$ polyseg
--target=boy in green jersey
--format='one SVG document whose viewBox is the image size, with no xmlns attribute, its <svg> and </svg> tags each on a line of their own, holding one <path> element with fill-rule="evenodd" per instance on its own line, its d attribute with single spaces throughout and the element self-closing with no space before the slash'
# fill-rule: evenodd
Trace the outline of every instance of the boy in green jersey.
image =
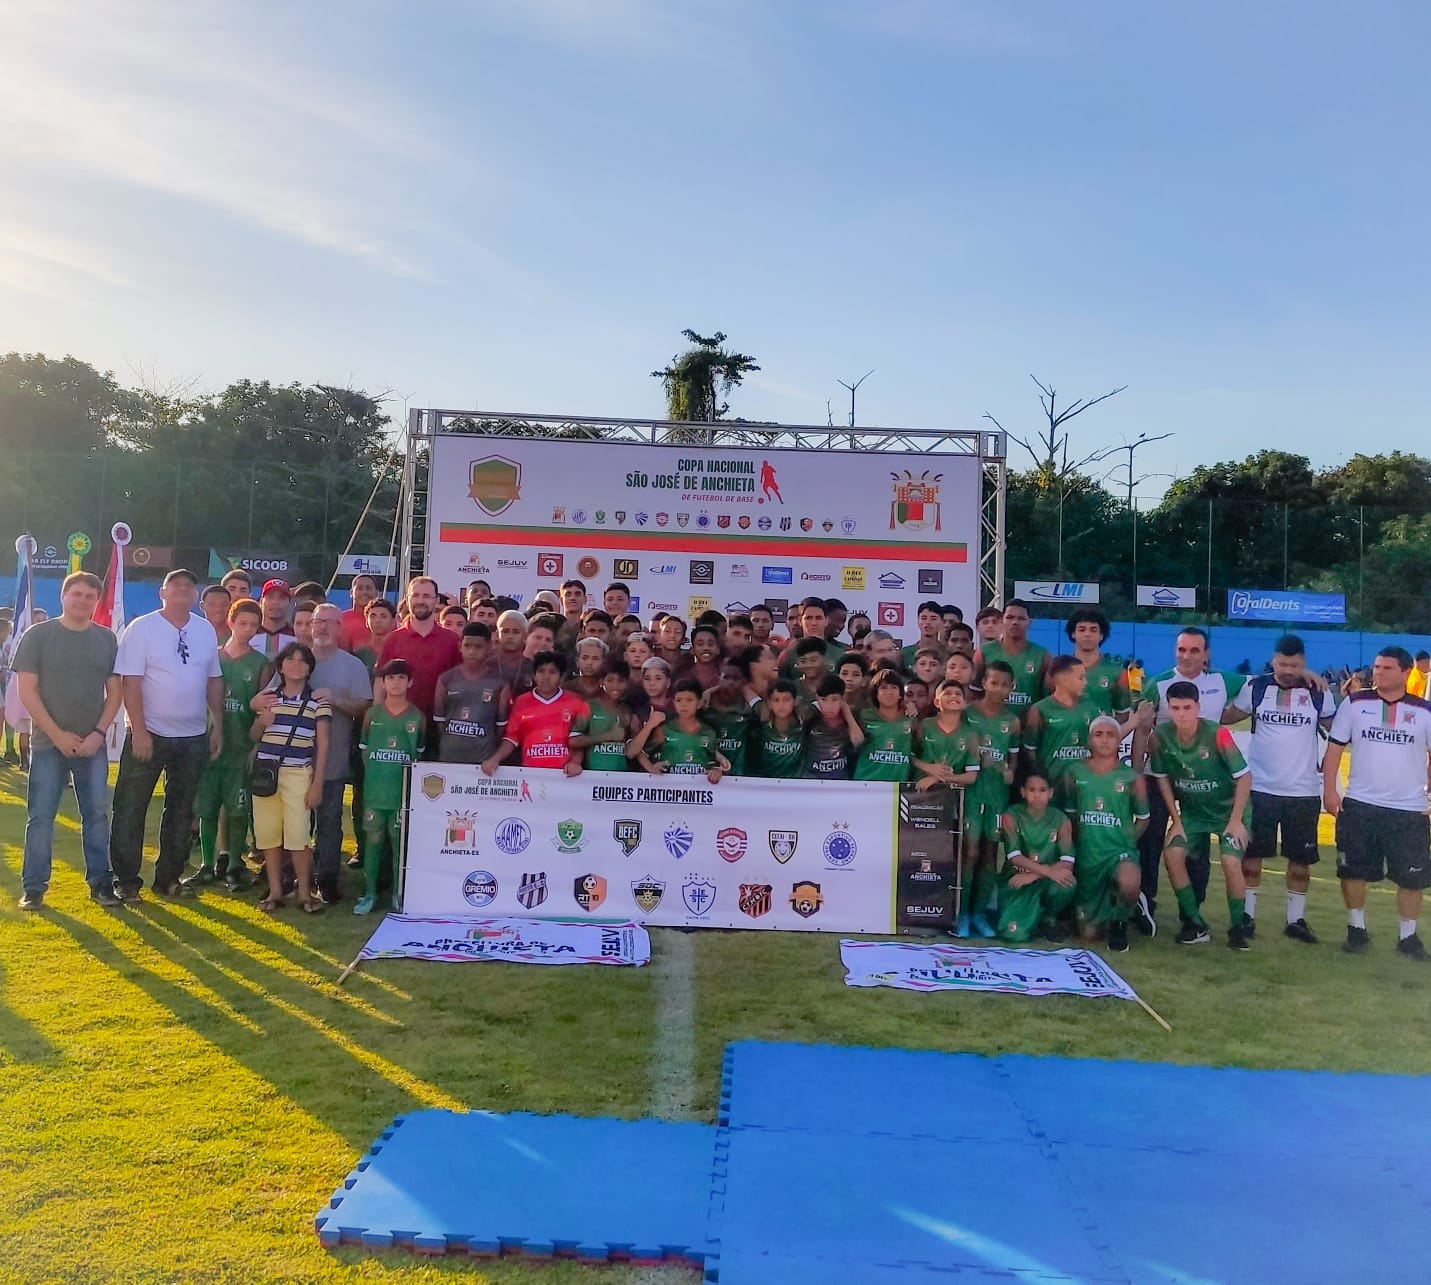
<svg viewBox="0 0 1431 1285">
<path fill-rule="evenodd" d="M 251 821 L 249 790 L 252 745 L 249 734 L 255 717 L 249 703 L 259 691 L 268 660 L 249 644 L 261 625 L 262 615 L 258 603 L 250 599 L 239 599 L 228 610 L 230 636 L 218 652 L 224 687 L 224 702 L 222 722 L 223 753 L 205 766 L 194 804 L 194 814 L 199 826 L 201 867 L 183 882 L 189 886 L 211 884 L 221 877 L 230 892 L 246 887 L 251 880 L 243 858 Z M 221 812 L 223 816 L 223 845 L 218 847 Z"/>
<path fill-rule="evenodd" d="M 1071 825 L 1067 815 L 1050 804 L 1052 790 L 1046 777 L 1035 769 L 1024 778 L 1021 804 L 1015 804 L 1004 814 L 1002 825 L 1007 856 L 1000 878 L 998 905 L 998 934 L 1001 940 L 1016 943 L 1029 942 L 1037 929 L 1050 943 L 1066 941 L 1066 934 L 1056 920 L 1073 905 L 1076 891 Z"/>
<path fill-rule="evenodd" d="M 904 688 L 897 674 L 890 670 L 878 670 L 871 683 L 872 704 L 857 715 L 865 737 L 855 764 L 854 780 L 903 782 L 909 779 L 912 761 L 915 721 L 904 710 Z"/>
<path fill-rule="evenodd" d="M 797 690 L 795 684 L 787 680 L 779 680 L 772 685 L 764 701 L 758 706 L 753 734 L 756 774 L 765 778 L 794 779 L 801 776 L 804 741 L 804 725 L 797 715 Z"/>
<path fill-rule="evenodd" d="M 1001 660 L 1010 665 L 1015 680 L 1009 703 L 1020 715 L 1045 695 L 1045 672 L 1049 656 L 1045 649 L 1028 641 L 1030 616 L 1027 604 L 1018 599 L 1013 599 L 1005 606 L 1002 617 L 1003 632 L 1001 641 L 983 641 L 976 659 L 981 673 L 992 660 Z"/>
<path fill-rule="evenodd" d="M 667 719 L 656 709 L 632 742 L 632 750 L 641 767 L 651 774 L 705 774 L 712 784 L 718 783 L 723 773 L 729 769 L 729 762 L 719 751 L 717 733 L 698 718 L 702 691 L 698 680 L 685 677 L 674 684 L 671 695 L 675 717 Z"/>
<path fill-rule="evenodd" d="M 1175 892 L 1183 922 L 1178 940 L 1182 944 L 1201 944 L 1211 940 L 1188 875 L 1188 859 L 1208 861 L 1213 837 L 1219 836 L 1219 854 L 1227 888 L 1230 923 L 1227 945 L 1234 950 L 1248 950 L 1251 943 L 1245 931 L 1245 881 L 1241 863 L 1248 841 L 1246 826 L 1251 787 L 1250 773 L 1229 729 L 1200 717 L 1199 690 L 1193 682 L 1176 681 L 1166 689 L 1166 700 L 1170 721 L 1153 729 L 1149 771 L 1156 779 L 1170 818 L 1163 856 L 1169 880 Z"/>
<path fill-rule="evenodd" d="M 1137 842 L 1148 822 L 1147 794 L 1142 774 L 1118 760 L 1121 730 L 1116 718 L 1100 714 L 1089 727 L 1089 758 L 1069 765 L 1060 784 L 1060 799 L 1073 824 L 1077 915 L 1082 939 L 1093 942 L 1105 928 L 1109 948 L 1117 953 L 1128 950 L 1127 920 L 1138 903 L 1141 882 Z"/>
<path fill-rule="evenodd" d="M 916 789 L 927 790 L 939 785 L 957 786 L 966 789 L 980 776 L 981 746 L 979 735 L 963 719 L 968 697 L 963 686 L 946 680 L 940 683 L 935 694 L 937 715 L 919 722 L 915 743 Z M 966 832 L 961 838 L 958 862 L 961 903 L 957 909 L 956 934 L 968 937 L 971 925 L 970 906 L 977 906 L 981 913 L 974 917 L 979 935 L 992 938 L 995 931 L 982 912 L 993 882 L 983 880 L 976 865 L 974 896 L 969 896 L 963 876 L 965 853 L 970 847 Z"/>
<path fill-rule="evenodd" d="M 1027 770 L 1039 770 L 1056 788 L 1063 773 L 1070 765 L 1087 757 L 1088 730 L 1093 718 L 1098 716 L 1097 708 L 1083 697 L 1087 679 L 1083 664 L 1075 656 L 1061 655 L 1053 658 L 1048 668 L 1048 678 L 1053 690 L 1051 695 L 1037 702 L 1028 710 L 1024 723 L 1023 741 Z"/>
<path fill-rule="evenodd" d="M 1071 614 L 1065 626 L 1065 633 L 1074 646 L 1074 655 L 1084 666 L 1087 677 L 1085 698 L 1096 706 L 1098 713 L 1113 715 L 1121 725 L 1126 725 L 1132 706 L 1132 693 L 1129 687 L 1126 668 L 1116 662 L 1103 657 L 1100 649 L 1110 634 L 1110 626 L 1106 616 L 1095 608 L 1081 608 Z"/>
<path fill-rule="evenodd" d="M 996 869 L 1003 814 L 1008 806 L 1022 730 L 1020 719 L 1007 705 L 1013 686 L 1012 669 L 1003 661 L 993 661 L 986 667 L 982 698 L 965 710 L 964 723 L 980 737 L 980 771 L 965 797 L 965 840 L 970 846 L 974 873 L 979 883 L 974 904 L 985 907 L 988 901 L 977 901 L 978 894 L 988 895 Z M 963 656 L 950 656 L 950 666 Z"/>
<path fill-rule="evenodd" d="M 751 708 L 744 691 L 745 674 L 733 658 L 726 657 L 719 664 L 720 683 L 704 692 L 701 717 L 717 734 L 719 751 L 730 764 L 727 774 L 741 776 L 748 775 L 747 759 L 752 715 Z"/>
<path fill-rule="evenodd" d="M 620 658 L 608 660 L 600 680 L 600 690 L 588 701 L 590 712 L 586 731 L 571 735 L 570 742 L 574 748 L 584 748 L 586 752 L 585 768 L 607 771 L 628 771 L 629 767 L 627 746 L 639 730 L 640 724 L 627 702 L 630 685 L 630 666 Z"/>
<path fill-rule="evenodd" d="M 383 696 L 381 703 L 371 707 L 364 715 L 360 743 L 364 765 L 363 864 L 365 892 L 353 909 L 355 914 L 369 915 L 375 907 L 385 840 L 390 843 L 394 865 L 394 909 L 400 911 L 396 865 L 401 851 L 400 827 L 405 768 L 419 760 L 425 744 L 425 720 L 420 711 L 407 700 L 411 672 L 406 661 L 395 658 L 377 670 Z"/>
</svg>

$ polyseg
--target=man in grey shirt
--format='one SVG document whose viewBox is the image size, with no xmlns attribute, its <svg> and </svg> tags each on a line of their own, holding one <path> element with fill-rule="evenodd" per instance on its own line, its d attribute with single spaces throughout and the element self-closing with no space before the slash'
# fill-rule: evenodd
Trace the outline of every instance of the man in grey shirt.
<svg viewBox="0 0 1431 1285">
<path fill-rule="evenodd" d="M 313 651 L 317 663 L 310 680 L 316 695 L 329 701 L 331 715 L 323 792 L 315 818 L 315 878 L 324 903 L 334 904 L 340 900 L 338 885 L 343 835 L 343 796 L 350 777 L 350 759 L 354 724 L 372 703 L 372 684 L 363 662 L 339 647 L 343 615 L 336 605 L 322 602 L 313 611 Z"/>
<path fill-rule="evenodd" d="M 109 819 L 108 760 L 104 737 L 121 704 L 121 684 L 115 672 L 116 642 L 113 632 L 91 621 L 103 587 L 98 577 L 86 571 L 68 575 L 61 588 L 62 615 L 27 628 L 20 639 L 13 663 L 14 678 L 32 722 L 31 762 L 27 792 L 28 815 L 23 853 L 21 910 L 37 910 L 42 906 L 51 876 L 53 830 L 61 796 L 67 784 L 72 785 L 80 812 L 86 878 L 92 899 L 104 906 L 117 906 L 109 857 Z"/>
</svg>

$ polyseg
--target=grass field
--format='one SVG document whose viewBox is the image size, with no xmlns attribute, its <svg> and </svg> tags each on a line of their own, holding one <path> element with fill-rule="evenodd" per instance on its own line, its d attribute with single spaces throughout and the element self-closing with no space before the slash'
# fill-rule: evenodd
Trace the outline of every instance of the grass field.
<svg viewBox="0 0 1431 1285">
<path fill-rule="evenodd" d="M 730 1039 L 753 1038 L 1245 1065 L 1420 1072 L 1431 1069 L 1431 1031 L 1423 1019 L 1431 970 L 1396 957 L 1393 895 L 1373 888 L 1367 916 L 1375 948 L 1359 959 L 1338 951 L 1344 923 L 1329 865 L 1318 867 L 1307 914 L 1325 944 L 1309 948 L 1281 938 L 1280 871 L 1265 877 L 1260 936 L 1251 953 L 1176 946 L 1169 930 L 1117 960 L 1117 968 L 1174 1026 L 1166 1035 L 1134 1004 L 1066 998 L 942 996 L 844 988 L 835 937 L 818 934 L 653 931 L 653 965 L 635 970 L 380 962 L 360 970 L 340 992 L 331 983 L 370 928 L 341 906 L 322 916 L 262 915 L 251 896 L 212 891 L 199 900 L 102 911 L 87 900 L 74 813 L 60 819 L 55 880 L 42 914 L 17 911 L 25 777 L 0 768 L 0 1209 L 0 1281 L 432 1281 L 451 1277 L 498 1282 L 693 1280 L 693 1273 L 409 1258 L 320 1249 L 312 1217 L 394 1113 L 427 1106 L 713 1119 L 721 1051 Z"/>
</svg>

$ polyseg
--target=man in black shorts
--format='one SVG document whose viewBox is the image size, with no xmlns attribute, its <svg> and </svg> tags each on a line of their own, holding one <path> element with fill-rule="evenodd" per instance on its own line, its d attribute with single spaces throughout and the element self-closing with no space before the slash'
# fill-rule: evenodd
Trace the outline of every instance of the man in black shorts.
<svg viewBox="0 0 1431 1285">
<path fill-rule="evenodd" d="M 1244 931 L 1250 938 L 1255 932 L 1255 916 L 1263 861 L 1276 855 L 1279 829 L 1281 836 L 1281 851 L 1286 860 L 1286 937 L 1313 945 L 1318 940 L 1304 917 L 1311 866 L 1319 860 L 1318 831 L 1321 807 L 1320 744 L 1317 728 L 1329 726 L 1335 707 L 1332 696 L 1307 682 L 1304 644 L 1296 635 L 1286 635 L 1274 645 L 1271 672 L 1259 675 L 1239 690 L 1223 710 L 1222 723 L 1235 723 L 1250 715 L 1252 732 L 1248 761 L 1252 775 L 1250 843 L 1241 863 L 1246 882 Z"/>
<path fill-rule="evenodd" d="M 1407 694 L 1406 683 L 1413 659 L 1403 647 L 1386 647 L 1377 654 L 1372 667 L 1372 688 L 1348 696 L 1334 716 L 1323 767 L 1323 800 L 1326 810 L 1337 818 L 1338 872 L 1349 922 L 1344 950 L 1359 955 L 1371 946 L 1365 923 L 1366 884 L 1388 876 L 1395 885 L 1399 928 L 1398 953 L 1423 962 L 1429 957 L 1416 929 L 1425 889 L 1431 881 L 1431 820 L 1427 816 L 1428 754 L 1431 750 L 1431 702 Z M 1346 798 L 1338 795 L 1338 772 L 1344 750 L 1352 750 Z"/>
</svg>

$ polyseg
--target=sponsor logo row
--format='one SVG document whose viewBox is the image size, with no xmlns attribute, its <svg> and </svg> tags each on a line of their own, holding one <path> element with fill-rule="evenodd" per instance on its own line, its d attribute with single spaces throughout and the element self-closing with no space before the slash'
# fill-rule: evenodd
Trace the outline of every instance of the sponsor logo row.
<svg viewBox="0 0 1431 1285">
<path fill-rule="evenodd" d="M 835 572 L 797 571 L 793 565 L 771 565 L 737 562 L 722 565 L 713 559 L 687 559 L 685 566 L 687 582 L 693 585 L 714 585 L 718 575 L 725 581 L 754 580 L 757 565 L 762 584 L 835 583 Z M 560 578 L 567 575 L 568 554 L 544 551 L 536 556 L 536 572 L 539 577 Z M 844 590 L 865 591 L 869 586 L 869 576 L 866 566 L 842 565 L 837 579 Z M 915 574 L 915 591 L 919 593 L 942 593 L 944 589 L 944 570 L 939 568 L 919 568 Z M 618 557 L 610 561 L 610 574 L 618 580 L 633 581 L 642 578 L 642 564 L 638 558 Z M 881 573 L 874 582 L 878 589 L 893 592 L 909 588 L 909 577 L 892 570 Z M 575 573 L 588 579 L 602 573 L 602 561 L 594 555 L 581 555 L 574 560 Z M 681 568 L 676 562 L 648 563 L 644 566 L 646 577 L 676 577 Z M 491 570 L 485 564 L 474 563 L 468 568 L 479 573 Z"/>
<path fill-rule="evenodd" d="M 840 519 L 784 516 L 780 517 L 701 513 L 636 510 L 592 510 L 564 505 L 553 505 L 551 512 L 551 524 L 562 526 L 624 526 L 630 522 L 640 529 L 653 524 L 658 530 L 673 526 L 677 529 L 720 530 L 749 530 L 812 533 L 818 530 L 832 536 L 837 530 L 844 536 L 855 535 L 858 525 L 856 519 L 848 516 Z"/>
<path fill-rule="evenodd" d="M 691 873 L 679 885 L 680 898 L 690 917 L 705 918 L 716 905 L 721 883 L 703 874 Z M 550 895 L 564 882 L 566 876 L 551 876 L 545 870 L 521 873 L 514 897 L 529 912 L 546 904 Z M 585 913 L 594 913 L 606 903 L 609 891 L 607 878 L 590 872 L 573 877 L 570 890 L 574 904 Z M 771 912 L 777 895 L 775 885 L 767 883 L 740 883 L 735 885 L 737 909 L 754 920 Z M 463 880 L 463 895 L 468 904 L 479 909 L 492 905 L 501 890 L 499 880 L 492 872 L 480 869 L 469 872 Z M 794 880 L 785 899 L 794 913 L 808 919 L 819 913 L 825 900 L 820 883 L 809 880 Z M 668 883 L 648 875 L 630 882 L 632 900 L 644 915 L 653 914 L 667 896 Z"/>
<path fill-rule="evenodd" d="M 476 813 L 465 811 L 448 811 L 442 854 L 476 855 L 479 849 Z M 498 851 L 507 856 L 520 856 L 527 852 L 535 839 L 531 825 L 521 817 L 508 816 L 495 825 L 491 839 Z M 847 822 L 836 822 L 819 847 L 828 868 L 844 869 L 854 865 L 859 848 Z M 571 818 L 558 821 L 548 839 L 558 855 L 579 855 L 590 841 L 584 822 Z M 661 829 L 660 846 L 668 856 L 676 860 L 687 858 L 695 844 L 694 830 L 685 821 L 674 820 Z M 747 830 L 729 825 L 717 831 L 714 842 L 715 854 L 732 865 L 746 856 L 751 842 Z M 632 818 L 619 818 L 612 822 L 612 838 L 627 858 L 635 854 L 646 838 L 644 821 Z M 766 845 L 771 856 L 783 865 L 793 858 L 799 848 L 800 834 L 795 830 L 773 829 L 766 831 Z"/>
</svg>

